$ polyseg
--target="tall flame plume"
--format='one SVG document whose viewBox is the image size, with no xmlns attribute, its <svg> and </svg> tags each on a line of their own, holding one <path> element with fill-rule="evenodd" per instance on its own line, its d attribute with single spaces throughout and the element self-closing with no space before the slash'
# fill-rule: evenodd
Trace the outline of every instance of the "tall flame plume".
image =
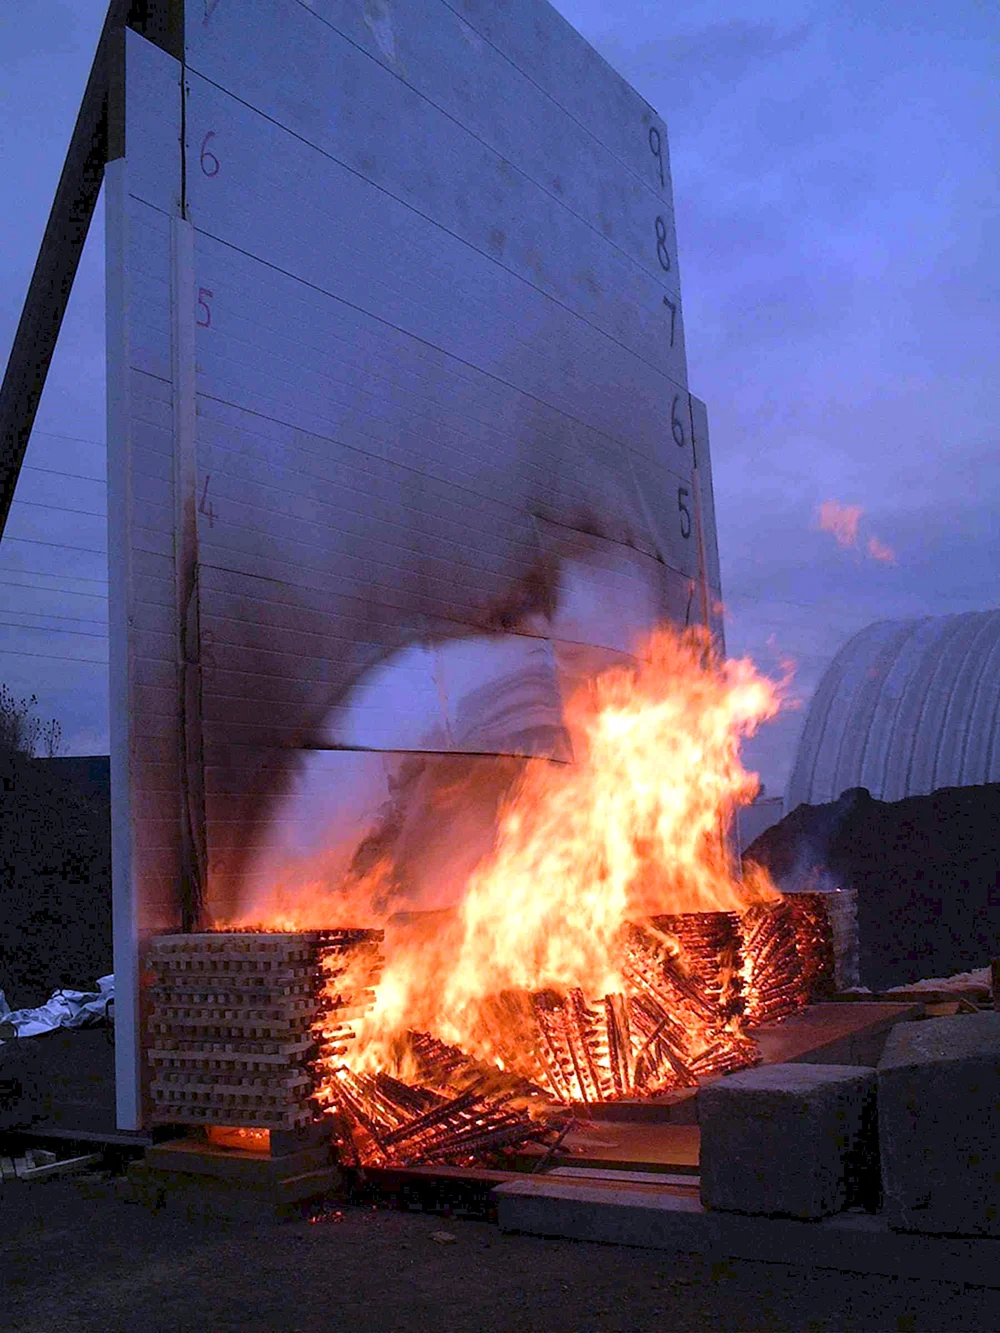
<svg viewBox="0 0 1000 1333">
<path fill-rule="evenodd" d="M 607 670 L 579 687 L 565 707 L 575 762 L 529 764 L 501 807 L 493 850 L 474 870 L 454 911 L 437 915 L 431 929 L 387 928 L 386 962 L 373 1007 L 363 1021 L 347 1062 L 357 1070 L 389 1069 L 407 1074 L 402 1052 L 407 1032 L 421 1031 L 492 1064 L 502 1064 L 510 1043 L 499 1040 L 496 1023 L 484 1020 L 504 994 L 551 992 L 564 998 L 578 993 L 588 1005 L 628 991 L 628 924 L 680 913 L 737 912 L 780 897 L 760 871 L 738 876 L 724 836 L 736 807 L 753 801 L 760 784 L 740 763 L 739 743 L 780 708 L 782 686 L 759 675 L 750 660 L 721 660 L 713 654 L 704 631 L 658 628 L 640 646 L 632 664 Z M 387 867 L 381 864 L 370 896 L 385 898 Z"/>
</svg>

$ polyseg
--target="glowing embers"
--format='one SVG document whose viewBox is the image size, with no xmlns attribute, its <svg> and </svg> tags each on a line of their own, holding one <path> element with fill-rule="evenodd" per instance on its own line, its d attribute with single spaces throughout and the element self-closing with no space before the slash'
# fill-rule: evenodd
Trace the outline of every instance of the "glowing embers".
<svg viewBox="0 0 1000 1333">
<path fill-rule="evenodd" d="M 832 955 L 826 910 L 821 895 L 798 895 L 794 900 L 762 905 L 745 912 L 696 913 L 657 917 L 643 925 L 625 924 L 619 944 L 624 990 L 590 1001 L 581 990 L 505 991 L 480 1001 L 473 1039 L 477 1050 L 490 1050 L 496 1065 L 511 1076 L 520 1077 L 562 1104 L 591 1103 L 649 1096 L 699 1084 L 699 1079 L 753 1064 L 760 1058 L 750 1030 L 803 1008 L 812 996 L 832 987 Z M 454 1050 L 436 1042 L 441 1051 Z"/>
<path fill-rule="evenodd" d="M 578 990 L 559 1004 L 535 1004 L 545 1041 L 547 1082 L 560 1100 L 591 1102 L 643 1096 L 696 1085 L 699 1077 L 755 1063 L 759 1053 L 739 1028 L 727 991 L 736 956 L 735 924 L 729 913 L 699 913 L 683 919 L 684 943 L 678 934 L 662 930 L 662 918 L 643 926 L 626 924 L 622 941 L 624 992 L 606 996 L 589 1007 Z"/>
<path fill-rule="evenodd" d="M 211 1146 L 233 1150 L 269 1153 L 271 1146 L 271 1130 L 262 1128 L 258 1128 L 210 1125 L 205 1129 L 205 1139 Z"/>
<path fill-rule="evenodd" d="M 491 1155 L 532 1141 L 553 1144 L 563 1127 L 556 1119 L 536 1120 L 518 1102 L 515 1090 L 488 1092 L 489 1077 L 480 1079 L 463 1091 L 450 1095 L 402 1082 L 382 1072 L 365 1075 L 340 1066 L 325 1083 L 324 1093 L 338 1123 L 341 1157 L 347 1164 L 373 1166 L 433 1163 L 465 1167 L 491 1159 Z"/>
</svg>

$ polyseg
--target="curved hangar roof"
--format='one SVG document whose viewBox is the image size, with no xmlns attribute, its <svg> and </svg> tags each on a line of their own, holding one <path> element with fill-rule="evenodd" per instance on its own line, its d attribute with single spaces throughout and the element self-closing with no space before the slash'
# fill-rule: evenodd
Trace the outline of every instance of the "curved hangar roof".
<svg viewBox="0 0 1000 1333">
<path fill-rule="evenodd" d="M 963 786 L 1000 781 L 1000 610 L 929 618 L 873 623 L 849 640 L 834 658 L 812 700 L 799 745 L 785 803 L 786 811 L 804 802 L 818 804 L 837 799 L 846 788 L 865 787 L 878 799 L 891 801 L 949 786 Z"/>
</svg>

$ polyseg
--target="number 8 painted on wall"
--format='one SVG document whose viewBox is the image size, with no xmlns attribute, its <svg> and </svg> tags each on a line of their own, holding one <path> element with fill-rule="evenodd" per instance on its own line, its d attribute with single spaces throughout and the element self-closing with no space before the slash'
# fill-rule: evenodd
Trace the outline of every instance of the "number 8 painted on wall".
<svg viewBox="0 0 1000 1333">
<path fill-rule="evenodd" d="M 658 215 L 655 220 L 655 230 L 657 241 L 657 256 L 662 269 L 669 272 L 671 268 L 671 261 L 666 247 L 667 235 L 667 228 L 665 220 L 662 216 Z"/>
</svg>

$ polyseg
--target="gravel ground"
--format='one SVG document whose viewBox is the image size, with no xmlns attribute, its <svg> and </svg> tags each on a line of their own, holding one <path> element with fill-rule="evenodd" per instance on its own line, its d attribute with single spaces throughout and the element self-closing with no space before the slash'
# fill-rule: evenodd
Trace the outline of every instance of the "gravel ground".
<svg viewBox="0 0 1000 1333">
<path fill-rule="evenodd" d="M 730 1333 L 943 1333 L 947 1330 L 981 1333 L 1000 1328 L 1000 1291 L 927 1282 L 869 1277 L 776 1264 L 704 1261 L 700 1256 L 502 1235 L 492 1223 L 341 1204 L 321 1221 L 255 1225 L 194 1223 L 169 1207 L 157 1213 L 67 1181 L 4 1185 L 1 1192 L 0 1327 L 7 1333 L 196 1333 L 241 1329 L 241 1333 L 399 1333 L 440 1329 L 453 1333 L 620 1333 L 631 1331 Z M 443 1231 L 454 1240 L 434 1240 Z"/>
</svg>

